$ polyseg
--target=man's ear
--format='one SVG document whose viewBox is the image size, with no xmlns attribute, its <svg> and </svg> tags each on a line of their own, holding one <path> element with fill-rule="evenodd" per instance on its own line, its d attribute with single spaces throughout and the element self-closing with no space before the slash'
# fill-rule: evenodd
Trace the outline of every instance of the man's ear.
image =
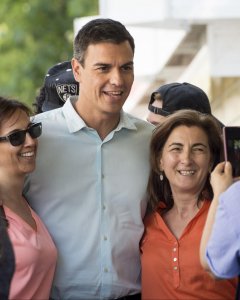
<svg viewBox="0 0 240 300">
<path fill-rule="evenodd" d="M 73 74 L 76 81 L 79 82 L 81 81 L 81 70 L 82 66 L 81 65 L 78 61 L 77 59 L 73 58 L 72 58 L 71 62 Z"/>
</svg>

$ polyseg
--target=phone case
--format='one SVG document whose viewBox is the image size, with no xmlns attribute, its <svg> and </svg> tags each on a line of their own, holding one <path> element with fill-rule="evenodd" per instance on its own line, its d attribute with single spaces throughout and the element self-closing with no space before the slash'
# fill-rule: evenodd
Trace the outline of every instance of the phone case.
<svg viewBox="0 0 240 300">
<path fill-rule="evenodd" d="M 232 165 L 233 173 L 233 177 L 239 177 L 240 175 L 240 127 L 238 126 L 227 126 L 223 127 L 223 133 L 224 151 L 224 155 L 225 161 L 229 161 Z"/>
</svg>

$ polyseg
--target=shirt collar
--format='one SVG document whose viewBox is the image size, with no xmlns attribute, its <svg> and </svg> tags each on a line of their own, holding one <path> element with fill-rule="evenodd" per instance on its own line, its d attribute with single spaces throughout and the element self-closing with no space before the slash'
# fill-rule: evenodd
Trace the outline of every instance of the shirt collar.
<svg viewBox="0 0 240 300">
<path fill-rule="evenodd" d="M 64 105 L 63 105 L 62 109 L 68 128 L 71 133 L 76 132 L 87 126 L 83 120 L 76 111 L 74 107 L 74 103 L 77 101 L 78 97 L 76 96 L 71 96 L 71 98 L 70 96 Z"/>
<path fill-rule="evenodd" d="M 63 104 L 62 110 L 64 115 L 70 132 L 76 132 L 80 130 L 85 127 L 85 128 L 88 127 L 84 121 L 79 115 L 76 111 L 74 107 L 74 103 L 77 101 L 78 97 L 76 96 L 71 96 L 71 98 L 70 96 L 64 105 Z M 131 130 L 137 130 L 137 128 L 135 124 L 136 120 L 137 119 L 133 117 L 121 110 L 120 115 L 120 119 L 119 123 L 115 129 L 112 131 L 119 131 L 124 128 Z"/>
<path fill-rule="evenodd" d="M 136 119 L 123 111 L 124 110 L 121 110 L 120 115 L 120 120 L 117 126 L 113 131 L 119 131 L 123 128 L 125 128 L 131 130 L 137 130 L 137 128 L 135 124 Z"/>
</svg>

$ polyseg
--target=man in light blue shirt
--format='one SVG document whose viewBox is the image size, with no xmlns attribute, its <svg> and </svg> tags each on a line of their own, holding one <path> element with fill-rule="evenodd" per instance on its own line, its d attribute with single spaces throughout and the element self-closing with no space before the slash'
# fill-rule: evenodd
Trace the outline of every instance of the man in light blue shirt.
<svg viewBox="0 0 240 300">
<path fill-rule="evenodd" d="M 130 92 L 134 78 L 133 65 L 134 41 L 131 35 L 121 23 L 110 19 L 94 19 L 81 28 L 74 40 L 74 56 L 72 66 L 75 78 L 81 85 L 79 96 L 69 98 L 63 107 L 35 116 L 34 121 L 42 121 L 43 132 L 39 145 L 36 171 L 28 176 L 25 188 L 25 194 L 29 202 L 46 224 L 55 242 L 59 252 L 57 268 L 51 295 L 52 299 L 82 299 L 86 300 L 99 299 L 124 299 L 139 300 L 141 291 L 140 282 L 140 268 L 139 243 L 144 229 L 142 220 L 146 210 L 146 189 L 149 172 L 149 145 L 153 126 L 124 112 L 122 108 Z"/>
</svg>

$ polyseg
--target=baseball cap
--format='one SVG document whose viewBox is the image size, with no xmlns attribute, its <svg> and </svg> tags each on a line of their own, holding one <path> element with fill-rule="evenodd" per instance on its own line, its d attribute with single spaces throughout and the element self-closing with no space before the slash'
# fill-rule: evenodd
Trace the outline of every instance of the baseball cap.
<svg viewBox="0 0 240 300">
<path fill-rule="evenodd" d="M 200 88 L 192 84 L 186 82 L 182 83 L 178 83 L 174 82 L 176 83 L 171 83 L 160 86 L 157 90 L 152 93 L 151 96 L 148 108 L 150 112 L 164 116 L 168 116 L 178 110 L 185 109 L 190 109 L 198 111 L 202 113 L 208 114 L 212 115 L 210 103 L 208 97 L 204 91 Z M 151 104 L 155 101 L 154 95 L 158 93 L 161 95 L 160 100 L 162 100 L 162 108 L 156 107 Z M 218 120 L 213 116 L 219 123 L 223 127 L 224 125 Z"/>
<path fill-rule="evenodd" d="M 61 107 L 66 101 L 70 96 L 79 95 L 79 83 L 75 79 L 73 75 L 71 63 L 70 61 L 65 61 L 55 65 L 48 70 L 44 80 L 44 94 L 45 98 L 42 105 L 42 111 L 46 111 L 57 108 Z"/>
</svg>

